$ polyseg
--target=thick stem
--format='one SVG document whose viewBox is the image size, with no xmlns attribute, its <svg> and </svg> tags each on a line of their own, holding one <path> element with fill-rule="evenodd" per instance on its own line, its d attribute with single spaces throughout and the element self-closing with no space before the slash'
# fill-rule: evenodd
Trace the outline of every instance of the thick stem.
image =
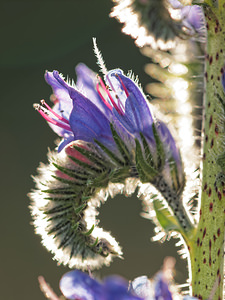
<svg viewBox="0 0 225 300">
<path fill-rule="evenodd" d="M 224 257 L 224 232 L 225 210 L 225 171 L 221 163 L 221 155 L 225 150 L 225 99 L 222 87 L 221 80 L 225 59 L 225 9 L 224 0 L 219 3 L 217 8 L 204 7 L 207 31 L 207 44 L 205 70 L 205 91 L 203 139 L 203 155 L 202 182 L 201 201 L 199 221 L 196 236 L 190 249 L 192 276 L 192 285 L 193 295 L 201 299 L 223 299 L 223 279 Z"/>
</svg>

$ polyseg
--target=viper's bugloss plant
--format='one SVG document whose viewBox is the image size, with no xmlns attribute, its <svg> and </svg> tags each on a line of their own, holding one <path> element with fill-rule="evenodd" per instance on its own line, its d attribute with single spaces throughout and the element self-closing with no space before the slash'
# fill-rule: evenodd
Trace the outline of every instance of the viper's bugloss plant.
<svg viewBox="0 0 225 300">
<path fill-rule="evenodd" d="M 83 270 L 91 270 L 110 263 L 113 257 L 122 257 L 122 251 L 118 243 L 109 233 L 98 227 L 97 208 L 110 197 L 122 192 L 128 197 L 138 188 L 138 195 L 143 201 L 145 213 L 156 225 L 157 239 L 165 239 L 171 236 L 180 237 L 183 248 L 183 254 L 188 258 L 189 278 L 189 294 L 200 299 L 223 299 L 224 256 L 225 194 L 225 134 L 225 69 L 224 64 L 225 42 L 225 0 L 188 1 L 148 0 L 133 0 L 123 1 L 115 0 L 116 5 L 110 14 L 124 24 L 124 32 L 135 38 L 137 45 L 147 45 L 142 53 L 150 57 L 154 63 L 146 66 L 146 72 L 158 82 L 150 82 L 147 89 L 155 99 L 148 101 L 139 84 L 130 73 L 126 75 L 119 69 L 107 71 L 94 39 L 94 49 L 103 77 L 96 74 L 83 64 L 79 64 L 76 69 L 77 77 L 76 83 L 65 81 L 62 75 L 56 71 L 46 72 L 45 79 L 53 90 L 53 108 L 43 100 L 34 106 L 62 139 L 56 151 L 49 153 L 49 163 L 39 167 L 39 175 L 35 177 L 36 189 L 31 193 L 32 203 L 31 208 L 36 232 L 42 236 L 43 244 L 54 254 L 54 258 L 61 263 Z M 137 299 L 171 299 L 176 297 L 170 290 L 170 284 L 163 280 L 164 273 L 155 278 L 155 284 L 153 290 L 147 277 L 139 278 L 130 283 L 129 289 L 120 279 L 116 278 L 100 283 L 86 274 L 78 271 L 73 271 L 62 278 L 61 287 L 63 294 L 70 299 L 112 299 Z M 193 137 L 192 120 L 191 112 L 195 109 L 199 109 L 203 116 L 199 117 L 198 129 L 201 133 L 201 142 L 196 142 Z M 159 103 L 166 99 L 169 110 L 169 118 L 164 116 L 154 107 L 154 103 Z M 201 146 L 201 160 L 197 157 Z M 170 128 L 171 123 L 175 125 L 175 129 Z M 204 82 L 202 67 L 204 62 Z M 192 208 L 187 206 L 192 202 Z"/>
</svg>

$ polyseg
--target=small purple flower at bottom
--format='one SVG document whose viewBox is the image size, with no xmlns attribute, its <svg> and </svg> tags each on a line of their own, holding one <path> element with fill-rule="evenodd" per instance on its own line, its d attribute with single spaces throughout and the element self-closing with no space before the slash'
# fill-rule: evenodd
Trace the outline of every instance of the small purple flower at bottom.
<svg viewBox="0 0 225 300">
<path fill-rule="evenodd" d="M 101 283 L 87 275 L 87 274 L 77 270 L 75 270 L 65 274 L 62 278 L 60 282 L 60 288 L 63 294 L 67 299 L 74 300 L 114 300 L 118 299 L 123 300 L 141 300 L 144 299 L 134 295 L 132 292 L 128 291 L 128 283 L 122 278 L 118 276 L 113 276 L 109 277 Z"/>
</svg>

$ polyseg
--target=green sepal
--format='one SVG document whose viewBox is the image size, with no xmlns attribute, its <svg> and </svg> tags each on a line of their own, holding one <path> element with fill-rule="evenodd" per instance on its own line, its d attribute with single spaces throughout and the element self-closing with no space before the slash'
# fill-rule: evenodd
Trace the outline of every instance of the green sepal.
<svg viewBox="0 0 225 300">
<path fill-rule="evenodd" d="M 93 224 L 89 231 L 81 233 L 84 235 L 89 236 L 93 231 L 95 227 Z"/>
<path fill-rule="evenodd" d="M 75 214 L 78 214 L 88 205 L 85 203 L 80 206 L 74 209 Z"/>
<path fill-rule="evenodd" d="M 78 222 L 75 223 L 75 221 L 72 225 L 71 223 L 71 229 L 75 232 L 76 232 L 78 228 L 80 223 Z"/>
<path fill-rule="evenodd" d="M 64 188 L 55 188 L 57 189 L 53 189 L 41 190 L 41 192 L 46 193 L 58 195 L 69 195 L 68 197 L 70 197 L 70 195 L 75 194 L 74 193 L 74 189 Z"/>
<path fill-rule="evenodd" d="M 55 206 L 55 207 L 44 212 L 44 214 L 53 214 L 61 212 L 68 210 L 70 210 L 72 208 L 72 204 L 70 203 L 69 205 L 65 206 L 66 205 L 61 205 Z"/>
<path fill-rule="evenodd" d="M 175 216 L 171 214 L 169 210 L 163 204 L 159 199 L 155 199 L 154 201 L 153 199 L 153 204 L 157 219 L 161 226 L 165 231 L 167 233 L 171 231 L 174 231 L 183 232 L 183 230 L 181 226 L 179 224 Z"/>
<path fill-rule="evenodd" d="M 64 211 L 60 213 L 55 214 L 49 218 L 48 217 L 48 221 L 55 221 L 59 219 L 63 219 L 65 218 L 69 219 L 73 217 L 73 213 L 72 209 L 70 210 Z"/>
<path fill-rule="evenodd" d="M 143 157 L 141 145 L 137 139 L 135 139 L 136 145 L 136 167 L 140 178 L 143 183 L 148 182 L 152 182 L 157 175 L 158 175 L 158 171 L 152 167 L 148 164 L 147 163 L 145 158 Z"/>
<path fill-rule="evenodd" d="M 124 180 L 129 177 L 131 172 L 130 171 L 130 166 L 126 166 L 128 167 L 115 168 L 110 172 L 109 177 L 110 182 L 114 182 L 114 183 L 123 181 Z"/>
<path fill-rule="evenodd" d="M 59 249 L 62 248 L 63 250 L 74 236 L 74 232 L 69 231 L 71 232 L 69 233 L 67 233 L 64 237 L 60 243 L 58 247 Z"/>
<path fill-rule="evenodd" d="M 102 174 L 101 174 L 95 178 L 94 177 L 91 181 L 91 185 L 94 187 L 107 187 L 109 180 L 109 172 L 107 169 L 104 173 L 103 171 Z"/>
<path fill-rule="evenodd" d="M 97 246 L 99 239 L 98 237 L 97 237 L 94 243 L 89 245 L 89 247 L 91 247 L 92 248 Z"/>
<path fill-rule="evenodd" d="M 114 128 L 112 123 L 110 123 L 110 126 L 113 137 L 118 149 L 120 152 L 125 161 L 126 166 L 127 165 L 129 164 L 131 159 L 129 151 L 126 146 L 124 142 L 120 137 Z"/>
<path fill-rule="evenodd" d="M 105 167 L 105 162 L 102 157 L 97 156 L 96 154 L 91 151 L 89 151 L 83 148 L 79 147 L 75 145 L 74 144 L 73 148 L 80 153 L 97 166 L 98 166 L 102 169 L 106 168 Z"/>
<path fill-rule="evenodd" d="M 69 195 L 60 195 L 60 197 L 46 197 L 42 199 L 48 200 L 55 201 L 55 202 L 60 201 L 58 202 L 63 201 L 65 202 L 70 201 L 74 201 L 72 200 L 78 196 L 78 194 L 70 194 L 72 195 L 67 196 Z"/>
<path fill-rule="evenodd" d="M 71 223 L 70 222 L 69 220 L 65 221 L 62 221 L 57 224 L 48 231 L 48 234 L 51 234 L 62 229 L 66 229 L 64 228 Z"/>
<path fill-rule="evenodd" d="M 144 150 L 146 162 L 151 166 L 154 168 L 154 162 L 153 157 L 149 148 L 149 146 L 142 132 L 140 132 L 140 135 L 142 142 Z"/>
<path fill-rule="evenodd" d="M 95 174 L 101 171 L 102 170 L 98 167 L 94 165 L 91 165 L 81 161 L 78 159 L 72 156 L 68 155 L 69 158 L 74 162 L 80 166 L 84 168 L 84 170 Z"/>
<path fill-rule="evenodd" d="M 52 163 L 58 170 L 67 175 L 79 181 L 82 181 L 79 183 L 83 184 L 83 182 L 87 180 L 87 178 L 91 175 L 83 173 L 79 172 L 76 171 L 78 170 L 73 170 L 57 165 L 59 164 L 53 163 Z"/>
<path fill-rule="evenodd" d="M 172 158 L 170 158 L 169 162 L 170 172 L 172 180 L 173 188 L 176 192 L 177 191 L 180 189 L 180 185 L 178 173 L 177 166 L 175 160 Z"/>
<path fill-rule="evenodd" d="M 74 187 L 74 189 L 82 189 L 84 185 L 84 183 L 79 183 L 75 181 L 66 179 L 64 178 L 58 177 L 60 176 L 50 175 L 55 179 L 56 179 L 61 182 L 69 185 Z"/>
<path fill-rule="evenodd" d="M 157 168 L 161 170 L 163 168 L 165 161 L 165 157 L 166 157 L 163 144 L 158 134 L 154 123 L 152 125 L 153 133 L 156 145 L 157 162 Z"/>
<path fill-rule="evenodd" d="M 109 156 L 111 160 L 115 162 L 116 164 L 121 165 L 123 166 L 124 164 L 124 162 L 122 161 L 112 152 L 105 146 L 100 142 L 96 140 L 94 140 L 97 145 Z"/>
</svg>

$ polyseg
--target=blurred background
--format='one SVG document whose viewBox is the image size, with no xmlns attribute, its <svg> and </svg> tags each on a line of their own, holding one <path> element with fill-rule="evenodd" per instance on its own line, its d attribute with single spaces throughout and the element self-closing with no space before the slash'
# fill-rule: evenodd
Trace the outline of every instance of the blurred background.
<svg viewBox="0 0 225 300">
<path fill-rule="evenodd" d="M 130 37 L 121 33 L 122 26 L 114 19 L 108 18 L 113 4 L 110 0 L 89 0 L 51 1 L 6 1 L 0 3 L 0 29 L 1 45 L 0 49 L 1 115 L 0 119 L 1 141 L 1 207 L 0 228 L 1 232 L 0 249 L 1 256 L 0 275 L 0 299 L 12 300 L 45 299 L 39 288 L 37 277 L 42 274 L 59 295 L 58 283 L 60 278 L 69 268 L 58 266 L 56 262 L 52 260 L 52 255 L 40 244 L 41 238 L 35 235 L 29 210 L 29 201 L 27 194 L 34 186 L 31 176 L 36 174 L 36 169 L 40 162 L 47 162 L 46 154 L 48 148 L 55 149 L 54 141 L 57 137 L 46 123 L 33 108 L 33 103 L 38 102 L 43 98 L 48 101 L 52 90 L 45 82 L 43 77 L 45 70 L 58 70 L 70 78 L 75 78 L 74 68 L 79 62 L 83 62 L 95 71 L 99 71 L 93 51 L 92 37 L 96 37 L 98 46 L 102 52 L 108 69 L 120 67 L 126 72 L 131 69 L 138 76 L 143 87 L 149 82 L 149 78 L 144 72 L 144 65 L 149 62 L 148 58 L 143 56 Z M 150 277 L 156 273 L 162 265 L 164 257 L 173 256 L 177 259 L 176 268 L 176 281 L 180 283 L 184 282 L 187 276 L 186 262 L 180 259 L 174 246 L 177 240 L 172 240 L 163 244 L 149 240 L 154 236 L 152 222 L 139 216 L 142 210 L 141 202 L 135 195 L 129 199 L 122 195 L 110 200 L 100 209 L 100 225 L 111 232 L 122 245 L 124 253 L 124 260 L 115 259 L 111 266 L 102 268 L 98 273 L 100 277 L 109 274 L 120 274 L 128 279 L 132 279 L 145 274 Z"/>
</svg>

